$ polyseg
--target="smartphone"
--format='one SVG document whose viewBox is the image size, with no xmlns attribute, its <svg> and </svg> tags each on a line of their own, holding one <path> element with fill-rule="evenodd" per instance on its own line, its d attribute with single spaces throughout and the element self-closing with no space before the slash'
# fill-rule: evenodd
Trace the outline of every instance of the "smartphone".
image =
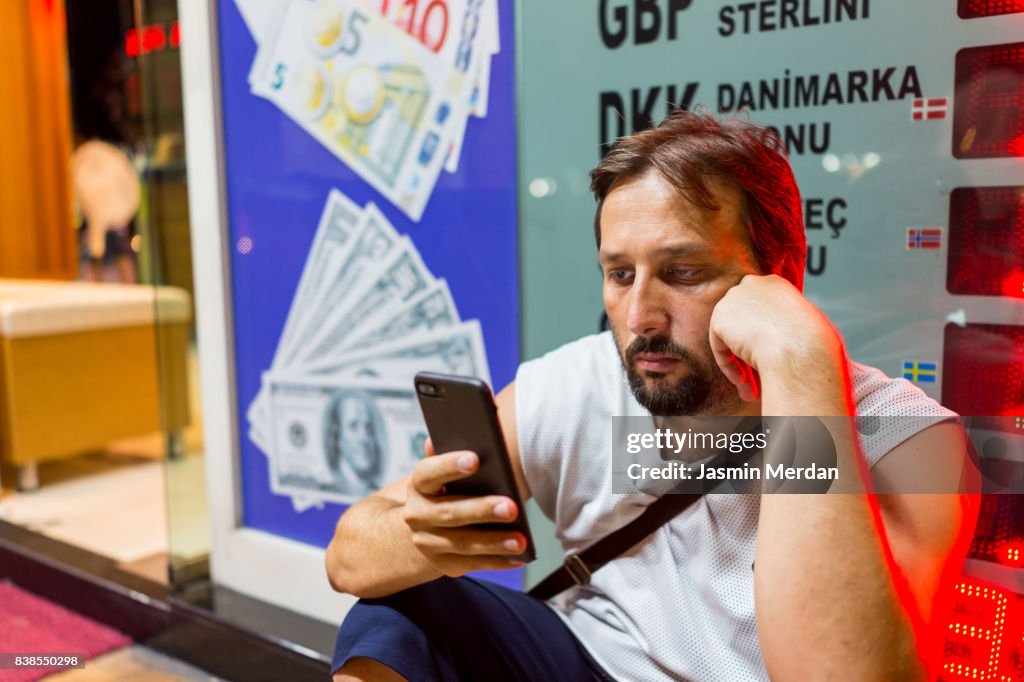
<svg viewBox="0 0 1024 682">
<path fill-rule="evenodd" d="M 536 554 L 525 511 L 516 483 L 491 391 L 486 383 L 476 378 L 447 375 L 429 372 L 419 372 L 414 379 L 418 399 L 435 452 L 439 454 L 459 450 L 468 450 L 477 453 L 480 467 L 472 476 L 446 484 L 445 489 L 448 494 L 472 496 L 500 495 L 512 498 L 520 511 L 514 521 L 506 523 L 479 524 L 481 528 L 515 530 L 523 534 L 526 540 L 526 549 L 522 554 L 508 556 L 524 562 L 535 560 Z"/>
</svg>

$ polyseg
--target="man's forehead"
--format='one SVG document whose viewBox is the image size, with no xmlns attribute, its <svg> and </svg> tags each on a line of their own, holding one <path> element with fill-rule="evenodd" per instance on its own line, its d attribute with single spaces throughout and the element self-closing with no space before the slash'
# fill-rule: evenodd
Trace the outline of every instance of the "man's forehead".
<svg viewBox="0 0 1024 682">
<path fill-rule="evenodd" d="M 651 249 L 647 250 L 648 255 L 663 258 L 691 257 L 695 258 L 708 255 L 710 250 L 706 243 L 691 241 L 666 241 Z M 613 261 L 625 257 L 625 253 L 615 250 L 613 244 L 603 244 L 599 252 L 599 258 L 603 261 Z"/>
<path fill-rule="evenodd" d="M 662 195 L 666 198 L 677 197 L 685 199 L 687 205 L 697 207 L 700 202 L 700 196 L 703 190 L 710 192 L 717 203 L 743 203 L 743 192 L 738 183 L 729 177 L 715 174 L 703 174 L 692 177 L 671 179 L 655 167 L 638 174 L 619 178 L 608 190 L 606 197 L 610 197 L 613 193 L 626 188 L 640 189 L 652 195 Z"/>
<path fill-rule="evenodd" d="M 617 251 L 620 245 L 605 242 L 631 242 L 637 235 L 637 227 L 649 233 L 656 232 L 658 240 L 665 242 L 664 248 L 683 249 L 689 245 L 693 249 L 702 242 L 731 238 L 749 243 L 744 214 L 744 199 L 742 191 L 733 183 L 718 177 L 706 177 L 707 186 L 718 209 L 697 205 L 680 189 L 672 185 L 658 171 L 651 171 L 644 175 L 616 184 L 602 202 L 600 220 L 602 254 Z"/>
</svg>

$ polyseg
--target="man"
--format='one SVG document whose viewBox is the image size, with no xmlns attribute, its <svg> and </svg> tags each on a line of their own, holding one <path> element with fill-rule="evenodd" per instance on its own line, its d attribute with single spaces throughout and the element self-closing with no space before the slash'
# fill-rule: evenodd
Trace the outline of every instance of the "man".
<svg viewBox="0 0 1024 682">
<path fill-rule="evenodd" d="M 554 520 L 565 553 L 578 552 L 635 518 L 652 499 L 649 495 L 612 495 L 611 418 L 621 415 L 884 415 L 933 417 L 927 429 L 885 419 L 861 447 L 851 418 L 829 420 L 847 495 L 707 495 L 624 555 L 594 573 L 590 584 L 569 589 L 556 607 L 457 576 L 473 570 L 507 568 L 524 541 L 514 533 L 474 528 L 473 524 L 508 520 L 521 512 L 506 498 L 456 499 L 444 495 L 443 485 L 476 471 L 476 454 L 457 452 L 428 457 L 408 477 L 351 508 L 341 519 L 326 558 L 332 586 L 363 598 L 342 625 L 336 657 L 337 679 L 640 679 L 904 680 L 925 678 L 937 655 L 929 636 L 937 598 L 960 567 L 977 510 L 969 495 L 869 495 L 872 477 L 892 482 L 902 471 L 926 469 L 947 491 L 957 491 L 965 469 L 965 438 L 953 415 L 906 382 L 848 362 L 840 336 L 824 316 L 800 294 L 806 249 L 798 190 L 777 137 L 752 124 L 679 111 L 656 128 L 618 140 L 591 176 L 598 205 L 595 223 L 606 308 L 612 332 L 581 339 L 521 367 L 514 383 L 498 394 L 499 413 L 521 491 Z"/>
</svg>

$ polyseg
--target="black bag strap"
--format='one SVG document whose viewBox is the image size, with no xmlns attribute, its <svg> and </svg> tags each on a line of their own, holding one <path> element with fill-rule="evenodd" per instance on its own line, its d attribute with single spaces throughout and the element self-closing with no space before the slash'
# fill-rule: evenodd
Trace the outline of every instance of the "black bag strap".
<svg viewBox="0 0 1024 682">
<path fill-rule="evenodd" d="M 682 512 L 703 497 L 702 493 L 666 494 L 648 506 L 642 514 L 631 522 L 578 553 L 569 555 L 561 566 L 532 588 L 528 594 L 542 600 L 547 600 L 574 585 L 585 585 L 589 583 L 591 574 L 608 562 L 623 554 L 651 534 L 659 527 Z"/>
<path fill-rule="evenodd" d="M 607 563 L 625 553 L 673 518 L 677 516 L 703 497 L 703 493 L 685 492 L 675 492 L 680 489 L 693 488 L 692 484 L 685 482 L 649 505 L 637 518 L 578 553 L 569 555 L 560 567 L 552 572 L 530 590 L 529 595 L 546 601 L 572 586 L 589 584 L 591 575 Z M 760 450 L 751 450 L 741 459 L 726 450 L 718 453 L 706 463 L 705 467 L 721 467 L 738 468 Z M 755 429 L 746 429 L 747 433 L 760 428 L 759 417 Z"/>
</svg>

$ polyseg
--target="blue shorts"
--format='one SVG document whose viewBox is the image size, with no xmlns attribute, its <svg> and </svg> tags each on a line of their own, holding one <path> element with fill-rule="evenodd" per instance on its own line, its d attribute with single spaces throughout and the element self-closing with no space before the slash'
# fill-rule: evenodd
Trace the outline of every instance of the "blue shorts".
<svg viewBox="0 0 1024 682">
<path fill-rule="evenodd" d="M 528 595 L 493 584 L 468 578 L 443 578 L 383 598 L 361 600 L 348 613 L 339 631 L 332 666 L 334 673 L 351 658 L 363 657 L 379 661 L 413 682 L 481 680 L 529 680 L 606 681 L 612 679 L 589 656 L 560 618 L 544 603 Z"/>
</svg>

